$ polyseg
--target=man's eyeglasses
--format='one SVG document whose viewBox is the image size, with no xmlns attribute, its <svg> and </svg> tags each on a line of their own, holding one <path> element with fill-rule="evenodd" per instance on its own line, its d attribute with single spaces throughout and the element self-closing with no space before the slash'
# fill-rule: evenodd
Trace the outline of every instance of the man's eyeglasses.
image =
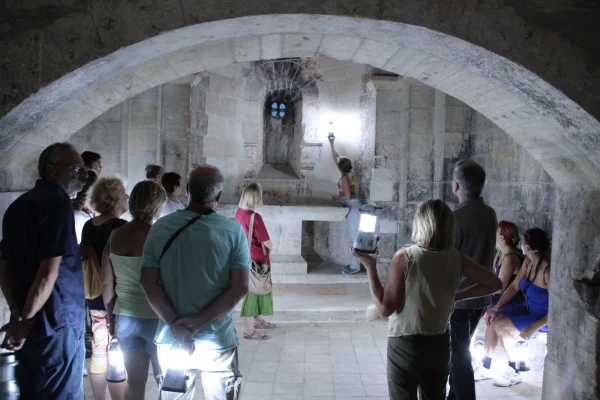
<svg viewBox="0 0 600 400">
<path fill-rule="evenodd" d="M 61 166 L 67 167 L 68 168 L 72 170 L 76 173 L 81 173 L 86 172 L 86 170 L 85 166 L 78 165 L 76 164 L 56 163 L 52 163 L 52 165 Z"/>
</svg>

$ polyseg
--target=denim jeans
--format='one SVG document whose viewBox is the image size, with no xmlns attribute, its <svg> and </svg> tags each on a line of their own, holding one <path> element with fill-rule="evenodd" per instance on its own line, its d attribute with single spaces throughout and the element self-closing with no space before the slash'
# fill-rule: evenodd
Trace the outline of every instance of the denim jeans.
<svg viewBox="0 0 600 400">
<path fill-rule="evenodd" d="M 84 400 L 83 385 L 83 371 L 85 352 L 84 330 L 65 327 L 58 329 L 54 335 L 46 337 L 31 339 L 27 339 L 23 348 L 15 353 L 19 363 L 16 368 L 16 377 L 20 388 L 22 400 L 33 399 Z"/>
<path fill-rule="evenodd" d="M 345 207 L 350 208 L 346 216 L 347 228 L 347 232 L 348 238 L 349 248 L 346 252 L 349 261 L 350 269 L 354 271 L 360 269 L 360 262 L 356 257 L 352 256 L 349 249 L 353 247 L 354 241 L 358 231 L 360 223 L 360 214 L 359 210 L 362 205 L 359 200 L 355 199 L 351 199 L 349 200 L 345 200 L 343 203 Z"/>
<path fill-rule="evenodd" d="M 160 377 L 162 373 L 158 359 L 157 350 L 157 346 L 154 342 L 154 337 L 158 323 L 158 319 L 151 319 L 137 318 L 121 315 L 116 315 L 116 324 L 115 333 L 119 344 L 124 354 L 126 360 L 130 357 L 135 357 L 127 353 L 137 351 L 144 351 L 149 356 L 155 378 Z"/>
<path fill-rule="evenodd" d="M 474 375 L 471 360 L 470 347 L 472 335 L 474 334 L 478 324 L 486 309 L 455 309 L 452 314 L 450 321 L 451 337 L 451 346 L 452 350 L 451 357 L 450 380 L 450 391 L 448 395 L 448 400 L 476 400 Z"/>
</svg>

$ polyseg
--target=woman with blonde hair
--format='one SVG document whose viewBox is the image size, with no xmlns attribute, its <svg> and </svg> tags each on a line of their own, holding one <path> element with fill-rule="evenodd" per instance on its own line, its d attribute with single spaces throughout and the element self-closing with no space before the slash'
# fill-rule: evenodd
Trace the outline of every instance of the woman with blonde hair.
<svg viewBox="0 0 600 400">
<path fill-rule="evenodd" d="M 104 250 L 102 269 L 102 292 L 109 321 L 116 321 L 111 326 L 111 335 L 116 336 L 123 354 L 127 377 L 126 399 L 144 399 L 150 362 L 158 384 L 162 375 L 157 355 L 157 347 L 154 343 L 154 336 L 158 323 L 158 317 L 148 302 L 139 284 L 141 269 L 141 258 L 144 245 L 153 222 L 160 213 L 167 198 L 162 186 L 148 180 L 136 184 L 129 199 L 129 210 L 133 218 L 131 222 L 127 223 L 113 231 Z"/>
<path fill-rule="evenodd" d="M 81 245 L 82 260 L 86 260 L 96 256 L 101 265 L 103 260 L 104 249 L 111 232 L 127 223 L 120 217 L 128 211 L 128 197 L 123 181 L 118 178 L 102 178 L 94 185 L 91 198 L 91 206 L 99 215 L 86 222 L 82 230 Z M 89 372 L 93 395 L 96 400 L 106 400 L 106 390 L 107 386 L 106 375 L 108 365 L 107 360 L 107 349 L 109 342 L 109 334 L 106 308 L 102 295 L 95 298 L 86 300 L 90 313 L 92 329 L 92 354 Z M 109 383 L 108 387 L 112 399 L 119 399 L 123 397 L 124 383 Z"/>
<path fill-rule="evenodd" d="M 381 284 L 376 267 L 378 252 L 372 255 L 352 252 L 367 269 L 372 298 L 381 317 L 389 317 L 387 357 L 389 395 L 391 400 L 417 400 L 417 391 L 421 392 L 421 397 L 431 400 L 444 400 L 446 395 L 446 383 L 449 375 L 450 349 L 449 319 L 455 302 L 490 294 L 502 288 L 501 282 L 494 274 L 459 252 L 453 245 L 454 237 L 454 216 L 449 207 L 441 200 L 431 200 L 421 204 L 414 217 L 412 237 L 416 244 L 396 252 L 389 266 L 389 272 L 385 285 Z M 470 287 L 457 291 L 462 276 L 475 283 Z"/>
<path fill-rule="evenodd" d="M 248 237 L 250 250 L 251 259 L 254 263 L 271 265 L 270 260 L 270 253 L 272 249 L 272 244 L 268 232 L 261 215 L 255 212 L 257 208 L 263 205 L 262 196 L 262 187 L 257 183 L 252 183 L 244 188 L 239 202 L 239 206 L 234 219 L 241 224 Z M 275 325 L 265 320 L 262 316 L 269 316 L 273 314 L 273 303 L 272 292 L 261 295 L 248 292 L 243 303 L 241 314 L 245 319 L 245 323 L 244 338 L 254 340 L 266 340 L 271 337 L 255 329 L 270 329 L 275 328 Z"/>
</svg>

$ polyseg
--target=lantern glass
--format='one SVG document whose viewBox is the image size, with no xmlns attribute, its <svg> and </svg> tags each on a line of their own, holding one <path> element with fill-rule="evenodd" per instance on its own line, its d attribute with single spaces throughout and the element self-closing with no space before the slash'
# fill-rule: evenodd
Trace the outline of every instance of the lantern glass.
<svg viewBox="0 0 600 400">
<path fill-rule="evenodd" d="M 377 218 L 375 215 L 364 213 L 360 214 L 359 231 L 366 232 L 375 232 L 376 226 Z"/>
</svg>

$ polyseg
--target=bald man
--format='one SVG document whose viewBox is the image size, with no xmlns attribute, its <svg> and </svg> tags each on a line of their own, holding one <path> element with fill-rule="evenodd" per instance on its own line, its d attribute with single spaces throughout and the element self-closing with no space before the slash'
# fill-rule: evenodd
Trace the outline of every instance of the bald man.
<svg viewBox="0 0 600 400">
<path fill-rule="evenodd" d="M 229 400 L 238 398 L 241 384 L 241 377 L 238 367 L 238 336 L 234 325 L 233 308 L 248 292 L 249 271 L 251 264 L 247 240 L 242 227 L 236 222 L 215 213 L 222 192 L 224 179 L 220 169 L 207 165 L 195 169 L 189 174 L 188 187 L 190 195 L 190 204 L 186 209 L 177 211 L 158 220 L 151 229 L 144 248 L 140 283 L 152 307 L 161 319 L 154 341 L 159 345 L 159 359 L 164 347 L 170 347 L 174 341 L 182 342 L 191 355 L 187 368 L 201 371 L 206 400 Z"/>
</svg>

